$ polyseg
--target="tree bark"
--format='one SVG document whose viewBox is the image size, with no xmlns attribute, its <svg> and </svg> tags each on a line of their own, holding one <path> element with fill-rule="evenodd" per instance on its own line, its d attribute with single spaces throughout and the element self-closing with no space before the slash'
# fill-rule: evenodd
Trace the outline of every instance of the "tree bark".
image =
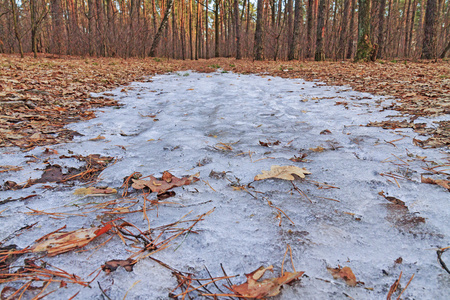
<svg viewBox="0 0 450 300">
<path fill-rule="evenodd" d="M 255 33 L 254 54 L 254 59 L 257 60 L 263 60 L 264 58 L 264 53 L 263 36 L 264 32 L 263 27 L 264 17 L 263 13 L 264 9 L 264 0 L 258 0 L 257 3 L 257 16 Z"/>
<path fill-rule="evenodd" d="M 306 57 L 308 58 L 312 56 L 313 48 L 313 39 L 312 35 L 313 31 L 313 25 L 314 21 L 313 16 L 314 18 L 313 10 L 314 4 L 314 0 L 308 0 L 307 17 L 307 48 Z"/>
<path fill-rule="evenodd" d="M 219 57 L 220 55 L 219 51 L 220 39 L 219 31 L 220 27 L 219 18 L 219 6 L 220 0 L 215 0 L 215 8 L 214 12 L 215 22 L 215 57 Z"/>
<path fill-rule="evenodd" d="M 324 44 L 325 23 L 326 5 L 326 0 L 320 0 L 319 4 L 318 15 L 318 21 L 316 31 L 316 44 L 315 61 L 325 61 Z"/>
<path fill-rule="evenodd" d="M 450 49 L 450 40 L 447 45 L 443 51 L 440 56 L 441 59 L 444 59 L 448 51 L 449 53 Z"/>
<path fill-rule="evenodd" d="M 302 22 L 301 9 L 302 5 L 302 1 L 300 0 L 295 0 L 294 18 L 294 22 L 293 37 L 289 46 L 289 49 L 288 60 L 294 60 L 296 56 L 298 51 L 298 47 L 300 32 L 300 26 Z"/>
<path fill-rule="evenodd" d="M 61 0 L 51 0 L 52 26 L 52 36 L 51 53 L 62 54 L 64 42 L 65 40 L 63 36 L 64 35 L 63 18 Z"/>
<path fill-rule="evenodd" d="M 21 36 L 19 33 L 18 27 L 17 16 L 17 5 L 15 1 L 16 0 L 10 0 L 11 5 L 12 9 L 13 19 L 13 23 L 15 36 L 18 42 L 21 58 L 24 58 L 23 47 L 22 48 Z"/>
<path fill-rule="evenodd" d="M 437 0 L 428 0 L 426 9 L 424 31 L 424 36 L 422 48 L 422 59 L 431 59 L 436 57 L 437 45 L 437 38 L 436 34 L 437 30 L 436 26 L 437 14 Z"/>
<path fill-rule="evenodd" d="M 369 61 L 371 58 L 373 47 L 370 37 L 371 35 L 370 31 L 371 31 L 370 15 L 371 9 L 371 0 L 359 0 L 358 13 L 358 39 L 357 50 L 355 58 L 355 61 Z"/>
<path fill-rule="evenodd" d="M 378 34 L 377 40 L 378 46 L 379 52 L 378 50 L 377 58 L 381 58 L 384 50 L 384 46 L 385 34 L 384 28 L 385 14 L 386 0 L 381 0 L 379 9 L 378 14 L 379 29 Z"/>
<path fill-rule="evenodd" d="M 355 20 L 356 0 L 352 0 L 351 15 L 349 32 L 348 48 L 347 53 L 347 59 L 351 59 L 353 55 L 353 48 L 354 36 Z"/>
<path fill-rule="evenodd" d="M 347 28 L 349 14 L 351 9 L 351 4 L 350 0 L 345 0 L 344 3 L 343 12 L 343 16 L 341 22 L 341 29 L 339 43 L 337 54 L 337 58 L 340 59 L 344 59 L 345 57 L 345 53 L 346 43 L 348 39 L 348 26 Z"/>
<path fill-rule="evenodd" d="M 173 0 L 168 0 L 167 6 L 164 15 L 157 32 L 153 40 L 151 48 L 149 54 L 150 57 L 155 57 L 157 48 L 163 31 L 167 23 L 169 15 L 173 2 Z"/>
<path fill-rule="evenodd" d="M 239 0 L 234 0 L 234 9 L 235 25 L 236 45 L 236 59 L 241 59 L 241 52 L 240 37 L 240 33 L 239 14 Z"/>
</svg>

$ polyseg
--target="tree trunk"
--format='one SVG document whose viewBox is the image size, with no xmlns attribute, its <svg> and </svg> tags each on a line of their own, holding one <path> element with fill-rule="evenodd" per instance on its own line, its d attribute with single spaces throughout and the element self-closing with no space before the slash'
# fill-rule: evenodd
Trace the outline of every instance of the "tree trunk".
<svg viewBox="0 0 450 300">
<path fill-rule="evenodd" d="M 355 58 L 355 61 L 369 61 L 371 58 L 373 47 L 372 43 L 370 39 L 370 32 L 371 28 L 370 24 L 371 0 L 359 0 L 358 13 L 358 39 L 357 50 Z"/>
<path fill-rule="evenodd" d="M 155 57 L 156 52 L 162 33 L 167 23 L 169 15 L 173 2 L 173 0 L 168 0 L 167 6 L 165 10 L 164 16 L 161 22 L 157 32 L 153 40 L 153 41 L 149 54 L 150 57 Z"/>
<path fill-rule="evenodd" d="M 185 37 L 184 18 L 184 11 L 185 1 L 183 0 L 181 1 L 180 2 L 180 25 L 181 43 L 181 51 L 182 59 L 185 60 Z"/>
<path fill-rule="evenodd" d="M 351 4 L 350 0 L 345 0 L 343 10 L 343 16 L 341 22 L 341 29 L 339 43 L 337 55 L 337 59 L 344 59 L 345 57 L 345 53 L 346 43 L 348 39 L 348 26 L 347 28 L 349 14 L 351 9 Z"/>
<path fill-rule="evenodd" d="M 189 0 L 189 35 L 190 53 L 190 57 L 192 61 L 194 58 L 193 38 L 193 34 L 192 19 L 192 0 Z"/>
<path fill-rule="evenodd" d="M 214 12 L 215 22 L 215 57 L 220 57 L 219 48 L 220 43 L 219 45 L 220 40 L 219 29 L 220 29 L 219 24 L 220 26 L 219 19 L 219 4 L 220 0 L 215 0 L 215 8 Z"/>
<path fill-rule="evenodd" d="M 51 53 L 62 54 L 63 50 L 64 39 L 63 34 L 64 34 L 63 19 L 63 15 L 62 11 L 61 0 L 51 0 L 52 24 L 52 36 Z"/>
<path fill-rule="evenodd" d="M 437 11 L 437 0 L 427 0 L 427 5 L 426 10 L 424 30 L 424 36 L 422 50 L 422 59 L 431 59 L 436 57 L 437 45 L 437 38 L 436 34 L 437 28 L 436 29 Z"/>
<path fill-rule="evenodd" d="M 255 33 L 254 52 L 254 59 L 257 60 L 262 60 L 264 59 L 264 55 L 263 36 L 264 32 L 263 27 L 264 17 L 263 13 L 264 9 L 264 0 L 258 0 L 257 3 L 257 16 Z"/>
<path fill-rule="evenodd" d="M 450 50 L 450 40 L 447 45 L 443 51 L 440 56 L 441 59 L 444 59 L 446 56 L 447 52 L 449 52 Z"/>
<path fill-rule="evenodd" d="M 377 58 L 381 58 L 384 50 L 385 45 L 384 47 L 385 33 L 384 28 L 385 14 L 386 0 L 381 0 L 379 9 L 378 14 L 379 29 L 378 34 L 377 40 L 378 46 L 379 52 L 378 50 Z"/>
<path fill-rule="evenodd" d="M 234 9 L 235 25 L 236 45 L 236 59 L 241 59 L 241 52 L 240 37 L 240 33 L 239 14 L 239 0 L 234 0 Z"/>
<path fill-rule="evenodd" d="M 208 25 L 208 4 L 209 6 L 208 0 L 206 0 L 205 11 L 205 41 L 206 39 L 205 48 L 205 58 L 208 59 L 209 59 L 209 42 Z"/>
<path fill-rule="evenodd" d="M 293 37 L 291 41 L 292 42 L 289 46 L 289 50 L 288 59 L 291 60 L 295 59 L 296 54 L 297 56 L 300 31 L 300 26 L 302 22 L 302 18 L 301 11 L 302 1 L 300 0 L 295 0 L 294 21 Z"/>
<path fill-rule="evenodd" d="M 350 25 L 349 32 L 348 48 L 347 55 L 347 59 L 351 59 L 353 55 L 353 48 L 354 37 L 355 21 L 356 1 L 357 0 L 353 0 L 352 2 L 351 13 Z"/>
<path fill-rule="evenodd" d="M 17 6 L 15 0 L 10 0 L 12 9 L 13 19 L 14 30 L 15 36 L 18 42 L 21 58 L 24 58 L 23 48 L 22 46 L 21 37 L 19 33 L 18 27 L 17 16 Z"/>
<path fill-rule="evenodd" d="M 319 2 L 318 17 L 318 21 L 316 31 L 316 44 L 315 61 L 325 61 L 324 46 L 324 41 L 325 25 L 324 27 L 325 22 L 324 17 L 325 19 L 326 9 L 326 0 L 320 0 Z"/>
<path fill-rule="evenodd" d="M 313 48 L 313 40 L 312 36 L 313 30 L 313 22 L 314 24 L 313 14 L 314 0 L 308 0 L 307 17 L 307 46 L 306 57 L 309 58 L 312 56 Z"/>
<path fill-rule="evenodd" d="M 87 14 L 88 22 L 88 29 L 89 53 L 90 57 L 95 55 L 95 26 L 96 28 L 95 19 L 95 1 L 93 0 L 88 0 L 88 16 Z"/>
</svg>

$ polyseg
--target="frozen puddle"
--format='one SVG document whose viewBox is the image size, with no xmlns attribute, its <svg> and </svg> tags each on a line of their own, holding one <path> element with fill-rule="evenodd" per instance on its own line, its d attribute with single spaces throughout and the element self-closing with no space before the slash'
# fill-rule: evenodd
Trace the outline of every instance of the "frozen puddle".
<svg viewBox="0 0 450 300">
<path fill-rule="evenodd" d="M 44 159 L 68 167 L 77 165 L 76 160 L 57 158 L 61 155 L 80 155 L 99 154 L 118 158 L 117 162 L 104 170 L 97 185 L 118 188 L 118 195 L 91 198 L 73 195 L 73 191 L 83 185 L 57 185 L 55 190 L 43 189 L 41 184 L 15 191 L 1 191 L 0 199 L 26 197 L 34 192 L 40 196 L 0 205 L 0 238 L 5 246 L 13 243 L 23 249 L 37 239 L 65 225 L 67 231 L 101 225 L 101 221 L 121 218 L 145 231 L 149 225 L 141 212 L 105 217 L 100 209 L 87 212 L 88 203 L 110 201 L 120 197 L 123 179 L 134 172 L 159 177 L 167 170 L 177 177 L 199 173 L 200 182 L 172 189 L 177 193 L 147 213 L 152 228 L 175 222 L 188 213 L 187 220 L 216 209 L 195 225 L 192 233 L 183 235 L 171 242 L 169 247 L 151 256 L 175 269 L 202 278 L 217 277 L 224 276 L 221 265 L 228 275 L 241 275 L 230 280 L 236 285 L 246 281 L 245 275 L 260 267 L 274 265 L 274 273 L 268 277 L 279 276 L 286 247 L 290 244 L 295 270 L 306 272 L 302 279 L 283 289 L 277 299 L 385 299 L 390 287 L 403 271 L 399 291 L 403 289 L 414 273 L 415 277 L 402 295 L 402 299 L 443 299 L 450 294 L 450 275 L 439 265 L 435 249 L 450 246 L 449 191 L 437 185 L 421 183 L 421 175 L 431 163 L 448 164 L 448 149 L 422 149 L 413 145 L 412 140 L 418 136 L 410 129 L 386 130 L 361 125 L 395 116 L 396 112 L 384 109 L 392 100 L 352 91 L 347 87 L 329 87 L 318 83 L 261 76 L 224 73 L 203 74 L 183 72 L 175 74 L 154 76 L 148 82 L 137 83 L 106 93 L 124 104 L 119 108 L 103 108 L 96 119 L 69 126 L 83 135 L 71 143 L 52 146 L 59 154 L 42 158 L 43 147 L 24 153 L 1 149 L 0 165 L 23 166 L 21 171 L 0 173 L 0 183 L 10 180 L 21 182 L 41 176 Z M 51 285 L 44 293 L 57 289 L 49 298 L 66 299 L 78 292 L 76 299 L 106 299 L 103 293 L 114 299 L 151 299 L 168 299 L 169 292 L 179 284 L 170 271 L 148 257 L 137 262 L 132 273 L 120 267 L 109 274 L 103 272 L 85 289 L 74 283 L 58 289 L 59 284 Z M 126 246 L 118 235 L 102 245 L 112 234 L 104 234 L 86 246 L 87 251 L 73 251 L 42 260 L 90 282 L 106 261 L 127 258 L 142 245 L 128 241 Z M 273 165 L 303 167 L 311 172 L 306 179 L 293 181 L 270 179 L 253 182 L 255 176 Z M 326 268 L 350 267 L 360 282 L 356 287 L 350 287 L 342 280 L 333 278 Z M 16 230 L 39 221 L 35 227 L 5 242 L 5 238 Z M 385 195 L 401 199 L 409 209 L 397 206 L 380 195 L 383 190 Z M 73 215 L 29 215 L 29 208 L 52 213 L 69 213 Z M 128 195 L 140 201 L 133 209 L 142 209 L 143 200 L 139 193 Z M 38 163 L 28 164 L 26 155 L 36 155 Z M 450 254 L 446 251 L 441 258 L 450 265 Z M 292 271 L 289 255 L 283 267 Z M 12 266 L 22 266 L 24 257 L 20 257 Z M 19 288 L 25 282 L 1 285 Z M 224 280 L 216 284 L 227 294 Z M 212 284 L 211 292 L 220 293 Z M 298 157 L 298 163 L 289 159 Z M 152 193 L 148 199 L 157 199 Z M 99 136 L 105 139 L 90 140 Z"/>
</svg>

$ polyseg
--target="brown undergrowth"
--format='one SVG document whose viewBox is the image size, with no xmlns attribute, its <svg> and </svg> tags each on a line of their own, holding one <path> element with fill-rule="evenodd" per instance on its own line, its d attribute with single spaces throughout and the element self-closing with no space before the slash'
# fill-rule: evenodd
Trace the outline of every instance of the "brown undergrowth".
<svg viewBox="0 0 450 300">
<path fill-rule="evenodd" d="M 115 99 L 99 97 L 90 97 L 91 92 L 103 92 L 134 81 L 143 81 L 153 74 L 190 70 L 201 72 L 213 72 L 219 70 L 247 74 L 257 73 L 288 78 L 302 78 L 308 80 L 317 80 L 330 85 L 349 85 L 355 90 L 379 95 L 394 96 L 397 100 L 393 107 L 411 120 L 406 124 L 421 134 L 429 135 L 426 139 L 417 140 L 417 144 L 424 147 L 441 147 L 450 145 L 450 122 L 446 121 L 436 122 L 434 128 L 423 128 L 412 121 L 421 116 L 436 116 L 450 113 L 450 63 L 446 61 L 388 62 L 381 61 L 373 63 L 293 61 L 263 61 L 237 60 L 230 58 L 201 59 L 196 61 L 161 58 L 132 59 L 55 56 L 41 55 L 35 60 L 30 54 L 23 59 L 16 55 L 0 55 L 0 147 L 17 146 L 25 149 L 67 141 L 73 138 L 77 133 L 64 128 L 66 124 L 96 117 L 90 109 L 105 106 L 119 106 Z M 370 124 L 387 128 L 406 127 L 400 121 L 389 124 Z"/>
</svg>

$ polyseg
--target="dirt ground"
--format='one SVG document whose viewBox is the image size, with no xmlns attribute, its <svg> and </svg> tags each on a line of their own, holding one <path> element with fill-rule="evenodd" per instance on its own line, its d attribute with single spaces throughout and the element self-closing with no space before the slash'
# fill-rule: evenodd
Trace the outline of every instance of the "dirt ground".
<svg viewBox="0 0 450 300">
<path fill-rule="evenodd" d="M 77 133 L 63 128 L 66 124 L 96 117 L 91 108 L 119 105 L 115 100 L 103 98 L 90 98 L 90 92 L 101 92 L 136 81 L 147 80 L 149 75 L 188 70 L 203 72 L 232 72 L 246 74 L 259 74 L 321 81 L 329 85 L 349 85 L 355 90 L 379 95 L 392 96 L 398 100 L 393 108 L 403 113 L 408 119 L 370 124 L 386 128 L 412 128 L 425 137 L 414 141 L 422 147 L 445 147 L 450 145 L 450 121 L 436 121 L 434 126 L 430 127 L 413 121 L 422 116 L 438 116 L 450 113 L 450 61 L 433 61 L 380 61 L 373 63 L 334 62 L 290 61 L 264 61 L 238 60 L 231 58 L 203 59 L 195 61 L 160 58 L 133 59 L 77 57 L 65 56 L 40 56 L 36 59 L 29 55 L 22 59 L 17 55 L 0 55 L 0 147 L 17 146 L 25 150 L 70 140 Z"/>
</svg>

